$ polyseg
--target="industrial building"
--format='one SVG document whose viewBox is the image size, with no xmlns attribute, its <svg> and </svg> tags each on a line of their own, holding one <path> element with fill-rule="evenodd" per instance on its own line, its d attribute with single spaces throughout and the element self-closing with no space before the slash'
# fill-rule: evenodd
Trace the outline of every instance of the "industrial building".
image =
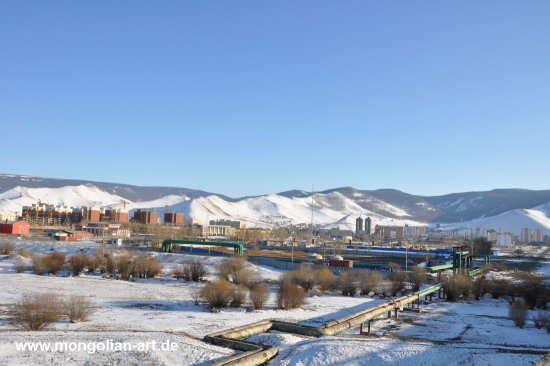
<svg viewBox="0 0 550 366">
<path fill-rule="evenodd" d="M 135 223 L 146 224 L 157 224 L 159 223 L 159 219 L 158 212 L 154 211 L 150 211 L 139 209 L 135 210 L 133 216 L 133 222 Z"/>
<path fill-rule="evenodd" d="M 0 223 L 0 233 L 6 234 L 19 235 L 28 236 L 29 234 L 30 228 L 30 224 L 24 221 L 11 222 L 5 221 L 4 223 Z"/>
<path fill-rule="evenodd" d="M 164 213 L 164 224 L 169 225 L 173 225 L 180 226 L 184 225 L 185 221 L 185 218 L 183 213 L 179 213 L 169 211 Z"/>
</svg>

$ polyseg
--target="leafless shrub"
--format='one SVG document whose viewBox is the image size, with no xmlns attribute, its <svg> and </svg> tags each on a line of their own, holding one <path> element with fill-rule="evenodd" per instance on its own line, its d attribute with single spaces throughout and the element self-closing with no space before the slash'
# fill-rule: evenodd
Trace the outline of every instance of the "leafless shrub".
<svg viewBox="0 0 550 366">
<path fill-rule="evenodd" d="M 27 249 L 21 248 L 23 249 L 19 249 L 17 252 L 20 256 L 26 258 L 30 258 L 32 254 L 31 253 L 28 249 Z"/>
<path fill-rule="evenodd" d="M 76 296 L 76 295 L 68 298 L 65 302 L 65 312 L 68 318 L 72 323 L 81 322 L 87 321 L 89 317 L 92 313 L 94 309 L 92 303 L 87 299 L 82 296 Z"/>
<path fill-rule="evenodd" d="M 486 288 L 486 292 L 490 293 L 493 298 L 496 299 L 506 295 L 512 295 L 513 291 L 513 287 L 510 285 L 509 281 L 502 279 L 491 279 L 486 282 L 485 286 Z"/>
<path fill-rule="evenodd" d="M 89 258 L 86 254 L 80 253 L 73 255 L 69 258 L 69 265 L 74 276 L 78 276 L 82 271 L 88 267 L 90 262 Z"/>
<path fill-rule="evenodd" d="M 306 292 L 312 289 L 316 283 L 312 266 L 305 264 L 301 264 L 297 270 L 292 271 L 293 275 L 293 281 L 304 289 Z"/>
<path fill-rule="evenodd" d="M 53 274 L 57 274 L 61 269 L 65 263 L 65 259 L 66 257 L 64 253 L 60 252 L 53 252 L 53 253 L 46 255 L 44 259 L 44 263 L 46 268 L 47 273 Z"/>
<path fill-rule="evenodd" d="M 220 263 L 219 270 L 219 274 L 221 277 L 238 285 L 244 285 L 250 288 L 252 286 L 260 281 L 259 275 L 248 266 L 248 263 L 244 257 L 238 256 L 234 256 L 226 258 Z"/>
<path fill-rule="evenodd" d="M 391 289 L 391 293 L 394 297 L 398 293 L 404 291 L 406 287 L 407 277 L 407 273 L 403 271 L 400 269 L 395 269 L 390 273 Z"/>
<path fill-rule="evenodd" d="M 425 282 L 427 278 L 426 269 L 425 267 L 415 266 L 412 270 L 411 277 L 411 281 L 413 285 L 413 291 L 418 291 L 423 283 Z"/>
<path fill-rule="evenodd" d="M 133 258 L 131 262 L 131 275 L 135 278 L 151 278 L 156 276 L 161 273 L 162 269 L 162 265 L 160 261 L 153 257 L 141 255 Z"/>
<path fill-rule="evenodd" d="M 41 275 L 48 273 L 52 274 L 56 274 L 63 266 L 65 262 L 65 254 L 60 252 L 55 252 L 50 254 L 36 254 L 32 256 L 32 268 L 34 273 Z"/>
<path fill-rule="evenodd" d="M 249 293 L 250 301 L 251 302 L 254 309 L 258 310 L 263 308 L 269 297 L 269 293 L 267 288 L 265 285 L 261 284 L 256 284 L 251 288 Z"/>
<path fill-rule="evenodd" d="M 171 272 L 171 274 L 174 278 L 179 279 L 190 280 L 190 276 L 191 277 L 186 264 L 181 264 L 174 266 Z"/>
<path fill-rule="evenodd" d="M 515 327 L 523 328 L 525 324 L 527 317 L 529 306 L 523 298 L 518 298 L 510 305 L 509 312 L 509 318 L 514 321 Z"/>
<path fill-rule="evenodd" d="M 198 305 L 200 304 L 202 299 L 201 290 L 193 290 L 191 294 L 191 295 L 194 305 Z"/>
<path fill-rule="evenodd" d="M 360 272 L 360 282 L 361 294 L 366 295 L 372 292 L 376 292 L 379 290 L 381 282 L 382 282 L 383 278 L 382 274 L 379 271 L 365 270 Z"/>
<path fill-rule="evenodd" d="M 456 275 L 443 278 L 442 285 L 445 292 L 447 296 L 447 301 L 457 301 L 462 298 L 463 299 L 469 299 L 472 291 L 473 285 L 471 278 L 467 276 L 460 274 L 456 274 Z"/>
<path fill-rule="evenodd" d="M 40 275 L 47 273 L 45 263 L 45 256 L 47 255 L 41 254 L 36 254 L 32 256 L 32 267 L 33 273 Z"/>
<path fill-rule="evenodd" d="M 126 280 L 127 280 L 131 277 L 132 271 L 132 267 L 131 258 L 126 254 L 125 254 L 118 256 L 115 260 L 115 270 L 118 275 L 121 279 Z"/>
<path fill-rule="evenodd" d="M 108 253 L 109 254 L 104 254 L 104 264 L 105 272 L 113 274 L 116 270 L 116 263 L 114 257 L 113 259 L 113 255 Z"/>
<path fill-rule="evenodd" d="M 488 282 L 484 275 L 476 278 L 473 282 L 473 286 L 472 291 L 475 299 L 478 300 L 482 298 L 485 293 L 487 293 L 487 286 Z"/>
<path fill-rule="evenodd" d="M 522 297 L 530 308 L 538 307 L 541 308 L 545 307 L 550 300 L 550 289 L 545 282 L 544 277 L 536 274 L 528 273 L 521 273 L 519 276 L 521 282 L 515 288 L 515 293 Z"/>
<path fill-rule="evenodd" d="M 231 308 L 232 307 L 238 307 L 245 303 L 247 296 L 247 288 L 243 285 L 239 285 L 241 286 L 234 286 L 230 303 Z"/>
<path fill-rule="evenodd" d="M 240 256 L 232 256 L 234 257 L 229 257 L 222 260 L 219 266 L 219 275 L 224 278 L 228 281 L 232 281 L 232 280 L 236 273 L 246 266 L 246 262 L 247 262 L 245 258 Z"/>
<path fill-rule="evenodd" d="M 188 262 L 184 264 L 176 266 L 172 271 L 173 276 L 178 279 L 183 279 L 187 281 L 196 281 L 194 282 L 202 281 L 208 276 L 208 272 L 204 266 L 200 261 L 195 259 Z"/>
<path fill-rule="evenodd" d="M 14 243 L 7 241 L 9 242 L 4 242 L 0 243 L 0 255 L 8 255 L 14 252 L 16 247 Z"/>
<path fill-rule="evenodd" d="M 544 328 L 549 334 L 550 332 L 550 313 L 546 311 L 541 310 L 537 310 L 539 311 L 533 316 L 533 321 L 535 325 L 536 328 L 539 329 Z"/>
<path fill-rule="evenodd" d="M 289 310 L 301 306 L 305 301 L 305 290 L 301 287 L 293 283 L 285 282 L 281 282 L 277 298 L 277 305 L 280 309 Z"/>
<path fill-rule="evenodd" d="M 212 282 L 208 282 L 202 289 L 200 293 L 202 299 L 204 299 L 208 304 L 210 309 L 214 310 L 227 307 L 232 299 L 233 295 L 233 285 L 228 281 L 223 279 L 219 279 Z"/>
<path fill-rule="evenodd" d="M 13 318 L 14 324 L 21 329 L 34 331 L 41 330 L 47 327 L 52 323 L 57 321 L 62 317 L 63 303 L 63 299 L 55 294 L 48 293 L 44 294 L 26 294 L 20 297 L 15 303 L 10 306 L 10 312 Z"/>
<path fill-rule="evenodd" d="M 358 281 L 357 277 L 354 273 L 350 272 L 344 272 L 340 274 L 338 281 L 338 286 L 343 296 L 353 296 L 356 294 L 358 286 Z"/>
<path fill-rule="evenodd" d="M 14 266 L 15 268 L 15 272 L 18 273 L 24 273 L 27 269 L 27 265 L 24 259 L 18 259 L 15 264 Z"/>
<path fill-rule="evenodd" d="M 329 268 L 325 267 L 317 268 L 314 272 L 314 278 L 321 292 L 325 292 L 328 288 L 330 288 L 333 283 L 335 279 L 335 277 L 333 273 Z"/>
</svg>

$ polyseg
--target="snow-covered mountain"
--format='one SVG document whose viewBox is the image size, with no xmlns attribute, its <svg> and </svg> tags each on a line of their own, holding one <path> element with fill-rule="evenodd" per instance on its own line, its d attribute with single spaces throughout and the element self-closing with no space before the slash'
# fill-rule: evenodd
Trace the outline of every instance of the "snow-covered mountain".
<svg viewBox="0 0 550 366">
<path fill-rule="evenodd" d="M 360 215 L 372 217 L 373 225 L 423 225 L 438 222 L 457 228 L 482 227 L 513 231 L 517 234 L 524 227 L 541 228 L 550 235 L 550 190 L 536 191 L 514 189 L 459 193 L 442 196 L 422 197 L 391 189 L 371 190 L 359 190 L 349 187 L 340 188 L 314 193 L 296 190 L 254 197 L 233 198 L 198 190 L 170 187 L 142 187 L 122 184 L 45 178 L 0 174 L 0 212 L 21 212 L 22 206 L 38 202 L 77 207 L 83 206 L 124 207 L 130 210 L 138 208 L 154 208 L 162 213 L 165 208 L 184 213 L 199 223 L 214 219 L 225 219 L 240 220 L 250 227 L 271 227 L 290 224 L 308 224 L 313 220 L 316 226 L 326 228 L 337 227 L 354 230 L 356 218 Z"/>
</svg>

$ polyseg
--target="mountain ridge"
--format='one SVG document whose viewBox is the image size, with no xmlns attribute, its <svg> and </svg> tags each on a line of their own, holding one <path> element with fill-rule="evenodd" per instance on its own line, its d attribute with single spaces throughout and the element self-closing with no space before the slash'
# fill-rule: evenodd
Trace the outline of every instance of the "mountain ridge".
<svg viewBox="0 0 550 366">
<path fill-rule="evenodd" d="M 372 217 L 374 224 L 394 225 L 457 224 L 477 221 L 511 212 L 503 217 L 507 223 L 512 222 L 511 216 L 521 218 L 522 223 L 529 219 L 550 232 L 550 227 L 545 218 L 550 216 L 550 190 L 504 189 L 495 189 L 488 191 L 474 191 L 436 196 L 419 196 L 393 189 L 360 190 L 353 187 L 340 187 L 312 193 L 301 190 L 291 190 L 272 194 L 232 198 L 224 195 L 201 190 L 177 187 L 136 186 L 135 185 L 81 180 L 37 177 L 11 174 L 0 174 L 0 211 L 18 211 L 24 205 L 39 201 L 44 203 L 86 205 L 97 202 L 102 206 L 118 206 L 130 209 L 147 208 L 180 210 L 199 221 L 222 218 L 240 220 L 251 226 L 272 226 L 288 224 L 309 224 L 313 215 L 316 224 L 322 227 L 343 226 L 354 230 L 355 218 L 360 215 Z"/>
</svg>

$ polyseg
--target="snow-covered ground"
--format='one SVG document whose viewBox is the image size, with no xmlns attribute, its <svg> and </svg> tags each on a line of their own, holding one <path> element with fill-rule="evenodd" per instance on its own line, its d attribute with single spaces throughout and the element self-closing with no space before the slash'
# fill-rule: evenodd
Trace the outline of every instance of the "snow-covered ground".
<svg viewBox="0 0 550 366">
<path fill-rule="evenodd" d="M 203 284 L 174 280 L 167 274 L 174 265 L 196 257 L 180 254 L 157 254 L 157 258 L 165 264 L 164 275 L 159 278 L 131 281 L 124 281 L 84 274 L 78 277 L 40 276 L 29 273 L 15 274 L 14 265 L 18 257 L 0 256 L 0 304 L 4 310 L 22 294 L 29 292 L 57 292 L 65 295 L 78 294 L 88 297 L 98 307 L 88 322 L 80 323 L 58 322 L 46 331 L 26 332 L 15 329 L 6 313 L 0 319 L 0 364 L 41 365 L 97 365 L 101 364 L 124 365 L 174 365 L 205 364 L 231 355 L 235 351 L 210 345 L 201 341 L 206 334 L 264 319 L 276 319 L 302 322 L 309 325 L 316 325 L 374 305 L 383 300 L 366 297 L 345 297 L 330 295 L 309 297 L 306 304 L 299 309 L 284 311 L 275 308 L 275 285 L 269 285 L 272 291 L 266 310 L 250 311 L 244 307 L 212 313 L 203 306 L 193 305 L 193 295 Z M 506 301 L 485 299 L 469 304 L 437 302 L 427 305 L 423 313 L 407 311 L 400 314 L 402 320 L 380 319 L 373 323 L 373 337 L 358 336 L 358 328 L 340 336 L 312 338 L 272 332 L 255 336 L 256 340 L 277 345 L 281 348 L 280 354 L 269 364 L 278 365 L 348 365 L 358 364 L 381 365 L 464 365 L 476 364 L 491 365 L 528 365 L 540 358 L 542 353 L 550 351 L 550 335 L 543 330 L 535 329 L 530 321 L 525 329 L 518 329 L 506 318 L 508 309 Z M 130 352 L 99 352 L 90 355 L 86 351 L 43 352 L 17 351 L 14 342 L 59 341 L 100 342 L 110 340 L 124 342 L 172 341 L 178 344 L 178 351 Z M 46 252 L 54 248 L 70 254 L 81 250 L 92 251 L 98 247 L 93 243 L 43 243 L 21 242 L 17 247 Z M 268 282 L 277 279 L 281 272 L 267 267 L 252 266 Z M 199 257 L 213 275 L 221 259 L 217 257 Z"/>
</svg>

